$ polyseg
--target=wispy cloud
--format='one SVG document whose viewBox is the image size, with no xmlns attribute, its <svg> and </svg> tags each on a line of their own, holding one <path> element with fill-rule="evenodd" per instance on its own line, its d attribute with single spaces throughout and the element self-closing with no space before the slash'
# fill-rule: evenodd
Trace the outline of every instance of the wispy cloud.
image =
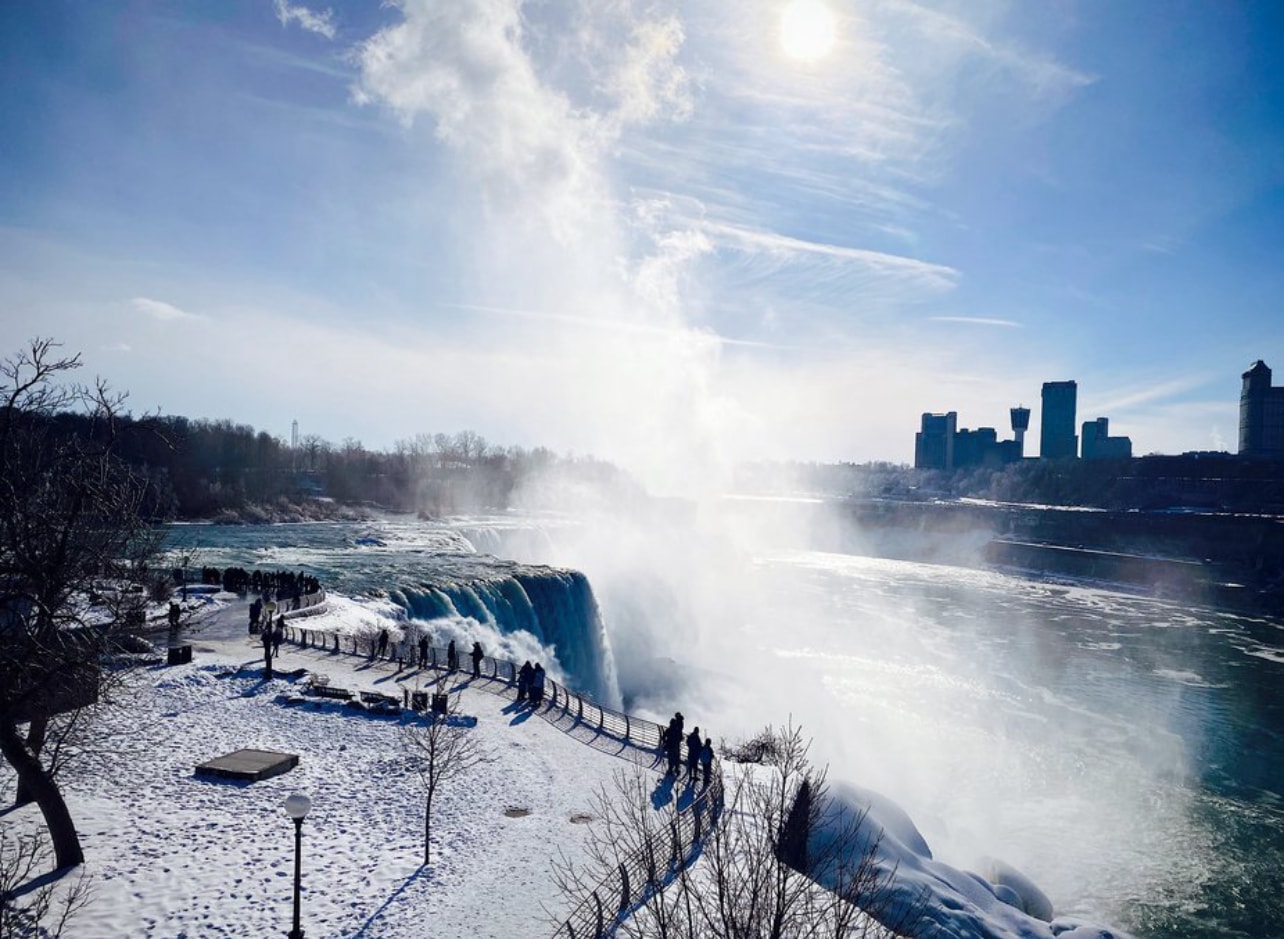
<svg viewBox="0 0 1284 939">
<path fill-rule="evenodd" d="M 1116 389 L 1107 393 L 1104 400 L 1090 399 L 1087 403 L 1092 405 L 1092 410 L 1109 416 L 1107 412 L 1124 411 L 1144 405 L 1150 405 L 1170 399 L 1207 385 L 1221 377 L 1201 374 L 1143 385 Z"/>
<path fill-rule="evenodd" d="M 297 23 L 304 30 L 324 37 L 333 41 L 337 34 L 333 12 L 330 8 L 320 12 L 314 11 L 300 4 L 292 5 L 286 0 L 273 0 L 277 17 L 283 26 L 287 26 L 292 22 Z"/>
<path fill-rule="evenodd" d="M 855 265 L 880 275 L 908 282 L 934 292 L 952 289 L 961 275 L 955 268 L 909 257 L 860 248 L 803 240 L 769 231 L 713 222 L 704 222 L 702 228 L 723 245 L 751 254 L 760 254 L 780 259 L 811 257 Z"/>
<path fill-rule="evenodd" d="M 1016 321 L 998 318 L 957 316 L 930 316 L 928 321 L 997 327 L 1022 328 L 1023 324 Z"/>
<path fill-rule="evenodd" d="M 907 0 L 885 0 L 884 7 L 893 14 L 899 15 L 923 36 L 941 48 L 952 49 L 957 55 L 979 58 L 1008 73 L 1033 97 L 1058 103 L 1074 92 L 1095 82 L 1096 76 L 1071 68 L 1050 57 L 1033 52 L 1017 44 L 990 39 L 963 20 Z"/>
<path fill-rule="evenodd" d="M 138 312 L 157 320 L 166 321 L 178 321 L 183 320 L 190 321 L 206 319 L 203 316 L 186 311 L 166 302 L 143 297 L 136 297 L 130 300 L 131 306 Z"/>
</svg>

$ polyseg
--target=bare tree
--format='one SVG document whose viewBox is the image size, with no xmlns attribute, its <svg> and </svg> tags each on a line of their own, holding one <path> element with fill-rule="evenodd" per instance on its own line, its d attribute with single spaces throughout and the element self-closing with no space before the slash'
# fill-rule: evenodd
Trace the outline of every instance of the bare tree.
<svg viewBox="0 0 1284 939">
<path fill-rule="evenodd" d="M 406 724 L 401 727 L 401 741 L 405 757 L 420 777 L 425 787 L 424 865 L 429 865 L 432 814 L 434 799 L 440 790 L 490 759 L 471 732 L 477 720 L 459 714 L 457 694 L 448 699 L 447 713 L 428 712 L 424 723 Z"/>
<path fill-rule="evenodd" d="M 90 900 L 89 879 L 83 872 L 67 886 L 52 882 L 37 882 L 34 875 L 49 865 L 49 848 L 35 835 L 13 835 L 0 827 L 0 939 L 26 939 L 37 936 L 47 939 L 59 939 L 76 913 Z"/>
<path fill-rule="evenodd" d="M 54 775 L 60 758 L 57 732 L 77 727 L 76 709 L 96 700 L 113 673 L 103 668 L 103 657 L 144 627 L 150 562 L 158 548 L 158 533 L 140 514 L 148 487 L 116 457 L 118 419 L 125 400 L 100 382 L 88 387 L 65 381 L 80 365 L 79 356 L 61 357 L 54 342 L 38 338 L 13 358 L 0 363 L 0 754 L 15 769 L 19 802 L 35 800 L 43 814 L 59 869 L 79 864 L 84 859 L 76 828 Z M 53 722 L 56 715 L 69 713 L 72 719 Z M 45 754 L 53 736 L 52 759 Z"/>
<path fill-rule="evenodd" d="M 612 877 L 642 878 L 643 884 L 625 890 L 624 910 L 605 918 L 602 935 L 672 939 L 884 939 L 909 932 L 922 916 L 925 898 L 913 897 L 908 903 L 891 889 L 892 874 L 878 862 L 881 833 L 866 824 L 865 813 L 847 817 L 829 800 L 824 771 L 812 768 L 800 730 L 791 726 L 778 731 L 769 728 L 759 738 L 769 763 L 755 767 L 733 763 L 725 779 L 723 809 L 692 843 L 676 837 L 682 818 L 675 799 L 653 808 L 652 785 L 642 773 L 616 775 L 612 791 L 600 790 L 594 803 L 597 816 L 586 849 L 588 860 L 579 864 L 562 857 L 555 870 L 555 880 L 574 910 L 591 898 L 598 903 Z"/>
</svg>

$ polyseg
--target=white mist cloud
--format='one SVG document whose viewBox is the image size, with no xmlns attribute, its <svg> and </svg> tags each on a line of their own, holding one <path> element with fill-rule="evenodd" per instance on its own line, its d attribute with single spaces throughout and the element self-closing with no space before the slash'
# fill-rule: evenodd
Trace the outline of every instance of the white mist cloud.
<svg viewBox="0 0 1284 939">
<path fill-rule="evenodd" d="M 138 312 L 160 321 L 189 321 L 205 319 L 201 315 L 188 312 L 166 302 L 144 297 L 134 297 L 130 302 L 131 306 Z"/>
<path fill-rule="evenodd" d="M 999 318 L 956 316 L 932 316 L 927 318 L 933 322 L 943 322 L 987 326 L 1014 328 L 1021 328 L 1023 324 L 1016 321 Z"/>
<path fill-rule="evenodd" d="M 297 23 L 304 30 L 331 40 L 336 39 L 337 31 L 334 21 L 333 11 L 329 9 L 319 12 L 314 11 L 300 4 L 292 5 L 285 0 L 273 0 L 277 17 L 283 26 L 287 26 L 292 22 Z"/>
</svg>

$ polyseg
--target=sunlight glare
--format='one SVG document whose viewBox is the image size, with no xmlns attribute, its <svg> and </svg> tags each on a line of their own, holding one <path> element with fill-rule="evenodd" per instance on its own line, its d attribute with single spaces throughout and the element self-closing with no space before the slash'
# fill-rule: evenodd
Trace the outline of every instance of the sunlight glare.
<svg viewBox="0 0 1284 939">
<path fill-rule="evenodd" d="M 821 0 L 793 0 L 783 9 L 781 17 L 781 42 L 784 52 L 791 58 L 809 61 L 821 58 L 831 50 L 836 38 L 836 20 L 830 9 Z"/>
</svg>

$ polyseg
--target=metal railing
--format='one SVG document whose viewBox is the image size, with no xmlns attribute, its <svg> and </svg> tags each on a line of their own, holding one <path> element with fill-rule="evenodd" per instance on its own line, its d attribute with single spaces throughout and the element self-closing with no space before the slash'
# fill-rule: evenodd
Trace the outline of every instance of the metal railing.
<svg viewBox="0 0 1284 939">
<path fill-rule="evenodd" d="M 664 888 L 673 875 L 692 861 L 695 848 L 720 819 L 724 801 L 721 767 L 715 758 L 705 785 L 697 797 L 663 829 L 628 856 L 590 892 L 555 933 L 553 939 L 604 939 L 639 904 Z M 563 714 L 603 735 L 655 752 L 659 760 L 662 737 L 668 727 L 602 705 L 550 679 L 545 680 L 545 697 L 534 710 L 550 721 Z M 393 663 L 400 667 L 421 666 L 448 673 L 473 674 L 471 657 L 458 655 L 455 670 L 449 669 L 448 648 L 429 646 L 421 664 L 417 646 L 407 641 L 387 642 L 380 653 L 378 635 L 348 636 L 286 623 L 285 639 L 293 644 Z M 483 656 L 476 671 L 478 677 L 505 683 L 508 691 L 517 685 L 518 665 L 512 661 Z"/>
<path fill-rule="evenodd" d="M 676 873 L 694 861 L 695 851 L 706 834 L 719 823 L 723 805 L 723 785 L 720 767 L 715 760 L 705 787 L 696 799 L 659 831 L 654 832 L 636 849 L 624 858 L 574 909 L 553 935 L 553 939 L 602 939 L 613 934 L 617 926 L 646 900 L 662 891 Z"/>
</svg>

